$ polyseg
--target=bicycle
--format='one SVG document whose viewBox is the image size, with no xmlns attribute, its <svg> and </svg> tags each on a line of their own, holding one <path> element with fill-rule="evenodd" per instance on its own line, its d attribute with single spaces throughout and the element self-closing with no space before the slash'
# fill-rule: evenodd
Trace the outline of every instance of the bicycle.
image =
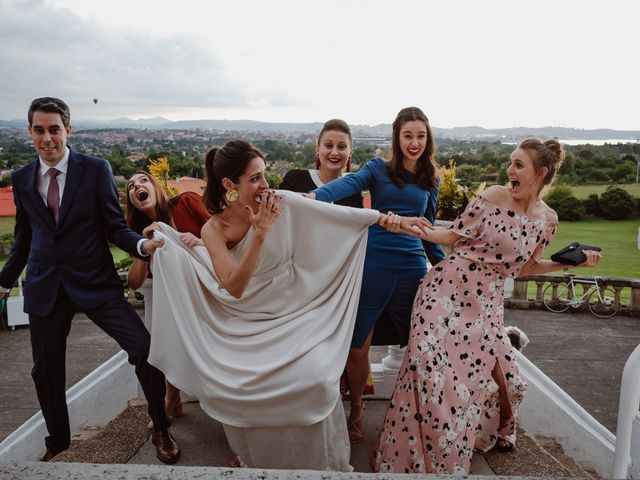
<svg viewBox="0 0 640 480">
<path fill-rule="evenodd" d="M 571 308 L 577 309 L 586 302 L 589 310 L 593 315 L 599 318 L 608 318 L 616 314 L 620 308 L 620 301 L 619 296 L 613 287 L 609 286 L 600 285 L 601 278 L 597 276 L 593 276 L 593 280 L 581 278 L 578 282 L 574 282 L 574 274 L 568 274 L 569 279 L 559 283 L 552 283 L 546 286 L 542 293 L 543 302 L 546 308 L 555 313 L 561 313 Z M 575 289 L 577 283 L 583 284 L 583 294 L 578 296 Z M 587 289 L 584 285 L 586 284 L 591 286 Z"/>
</svg>

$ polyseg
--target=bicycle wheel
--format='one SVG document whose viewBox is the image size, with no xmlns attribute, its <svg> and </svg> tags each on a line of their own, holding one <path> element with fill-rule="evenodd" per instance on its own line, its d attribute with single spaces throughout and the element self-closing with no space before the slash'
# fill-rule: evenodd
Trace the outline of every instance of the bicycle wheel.
<svg viewBox="0 0 640 480">
<path fill-rule="evenodd" d="M 544 288 L 542 295 L 543 302 L 547 309 L 555 313 L 561 313 L 567 310 L 571 305 L 573 297 L 571 285 L 568 281 L 567 283 L 551 283 Z"/>
<path fill-rule="evenodd" d="M 587 300 L 590 312 L 595 316 L 601 318 L 607 318 L 616 314 L 620 308 L 620 300 L 614 288 L 610 286 L 595 289 L 591 292 Z"/>
</svg>

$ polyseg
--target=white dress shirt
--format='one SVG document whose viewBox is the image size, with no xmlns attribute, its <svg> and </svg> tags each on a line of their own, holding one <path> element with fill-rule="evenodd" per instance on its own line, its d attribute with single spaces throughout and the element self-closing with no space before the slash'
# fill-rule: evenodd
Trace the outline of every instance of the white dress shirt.
<svg viewBox="0 0 640 480">
<path fill-rule="evenodd" d="M 44 202 L 45 206 L 47 205 L 47 196 L 50 180 L 48 172 L 51 168 L 55 168 L 60 172 L 56 177 L 59 187 L 58 191 L 60 204 L 58 206 L 60 207 L 65 186 L 70 152 L 67 147 L 65 154 L 58 164 L 53 167 L 48 166 L 39 156 L 40 174 L 37 178 L 37 189 Z"/>
</svg>

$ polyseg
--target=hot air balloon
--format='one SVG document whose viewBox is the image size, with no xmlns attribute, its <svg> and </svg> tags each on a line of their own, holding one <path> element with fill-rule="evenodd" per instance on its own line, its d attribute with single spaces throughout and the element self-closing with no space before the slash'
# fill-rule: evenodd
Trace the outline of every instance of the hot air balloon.
<svg viewBox="0 0 640 480">
<path fill-rule="evenodd" d="M 97 98 L 93 98 L 93 103 L 96 104 L 98 103 L 98 99 Z"/>
</svg>

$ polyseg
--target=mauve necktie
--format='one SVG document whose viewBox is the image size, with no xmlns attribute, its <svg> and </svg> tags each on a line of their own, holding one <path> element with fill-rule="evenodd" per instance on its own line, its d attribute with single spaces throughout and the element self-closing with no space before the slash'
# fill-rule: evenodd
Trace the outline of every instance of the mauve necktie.
<svg viewBox="0 0 640 480">
<path fill-rule="evenodd" d="M 54 168 L 50 168 L 47 173 L 50 178 L 47 194 L 47 206 L 49 210 L 53 216 L 56 223 L 58 222 L 59 210 L 60 197 L 59 196 L 59 186 L 56 178 L 60 171 Z"/>
</svg>

